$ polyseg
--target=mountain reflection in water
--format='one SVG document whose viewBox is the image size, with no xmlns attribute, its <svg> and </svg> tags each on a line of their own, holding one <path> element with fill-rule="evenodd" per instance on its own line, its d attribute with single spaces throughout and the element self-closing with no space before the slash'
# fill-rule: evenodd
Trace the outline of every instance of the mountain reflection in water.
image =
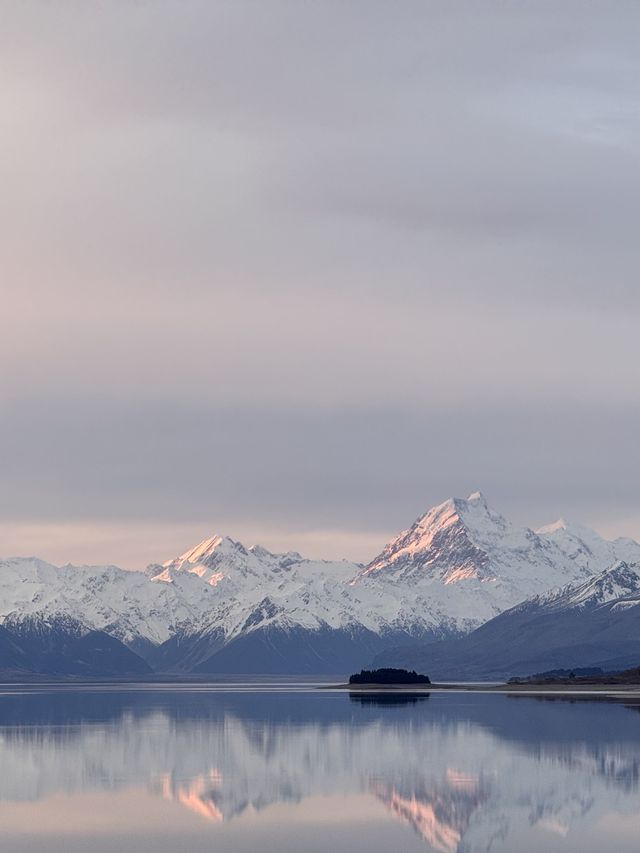
<svg viewBox="0 0 640 853">
<path fill-rule="evenodd" d="M 616 850 L 634 849 L 631 836 L 640 829 L 640 715 L 619 703 L 599 701 L 562 702 L 479 694 L 382 694 L 300 690 L 114 689 L 6 689 L 0 696 L 0 803 L 40 803 L 56 795 L 79 796 L 91 792 L 145 791 L 151 796 L 176 804 L 210 835 L 249 816 L 259 824 L 277 803 L 297 810 L 314 798 L 342 798 L 344 826 L 349 824 L 351 803 L 366 797 L 397 834 L 396 850 L 421 849 L 449 853 L 483 853 L 490 850 L 596 850 L 606 837 L 603 827 L 628 827 L 628 834 L 616 838 Z M 316 849 L 298 841 L 296 850 Z"/>
</svg>

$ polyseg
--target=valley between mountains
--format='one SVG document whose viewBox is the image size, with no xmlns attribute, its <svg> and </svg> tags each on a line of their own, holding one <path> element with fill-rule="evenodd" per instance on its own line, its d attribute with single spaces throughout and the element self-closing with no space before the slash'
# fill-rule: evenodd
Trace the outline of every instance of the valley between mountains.
<svg viewBox="0 0 640 853">
<path fill-rule="evenodd" d="M 135 573 L 113 566 L 54 566 L 36 558 L 18 557 L 0 560 L 0 671 L 7 674 L 89 677 L 143 676 L 154 672 L 172 674 L 344 674 L 375 661 L 393 665 L 415 665 L 438 677 L 500 677 L 527 672 L 527 667 L 545 664 L 576 666 L 640 658 L 640 544 L 631 539 L 605 540 L 592 530 L 560 521 L 536 531 L 515 526 L 489 506 L 480 492 L 463 499 L 449 499 L 425 513 L 387 545 L 369 564 L 307 560 L 297 553 L 274 554 L 259 546 L 247 547 L 225 536 L 213 536 L 176 558 Z"/>
</svg>

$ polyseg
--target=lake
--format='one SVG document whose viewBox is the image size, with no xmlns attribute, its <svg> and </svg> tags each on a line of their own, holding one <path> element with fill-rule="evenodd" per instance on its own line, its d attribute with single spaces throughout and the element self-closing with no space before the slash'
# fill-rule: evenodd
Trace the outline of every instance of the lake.
<svg viewBox="0 0 640 853">
<path fill-rule="evenodd" d="M 640 834 L 640 716 L 638 706 L 605 700 L 542 699 L 474 693 L 432 693 L 427 696 L 351 695 L 337 691 L 318 691 L 307 685 L 248 685 L 0 687 L 0 828 L 3 850 L 25 853 L 107 853 L 205 853 L 348 853 L 419 853 L 478 853 L 508 851 L 636 851 Z"/>
</svg>

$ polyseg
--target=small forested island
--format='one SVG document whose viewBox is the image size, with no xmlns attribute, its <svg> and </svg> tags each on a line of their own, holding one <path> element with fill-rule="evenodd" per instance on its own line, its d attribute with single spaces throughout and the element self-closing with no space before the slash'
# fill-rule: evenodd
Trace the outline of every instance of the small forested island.
<svg viewBox="0 0 640 853">
<path fill-rule="evenodd" d="M 428 676 L 404 669 L 390 668 L 379 668 L 381 669 L 369 670 L 362 669 L 360 673 L 351 675 L 349 679 L 349 685 L 374 684 L 410 685 L 419 684 L 430 684 L 431 682 Z"/>
</svg>

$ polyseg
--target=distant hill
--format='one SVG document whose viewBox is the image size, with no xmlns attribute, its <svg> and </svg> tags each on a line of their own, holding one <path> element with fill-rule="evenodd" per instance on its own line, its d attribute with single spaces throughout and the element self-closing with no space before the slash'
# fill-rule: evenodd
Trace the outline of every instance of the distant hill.
<svg viewBox="0 0 640 853">
<path fill-rule="evenodd" d="M 640 684 L 640 667 L 633 667 L 619 672 L 604 672 L 598 668 L 593 671 L 588 668 L 571 670 L 557 670 L 526 677 L 514 677 L 509 680 L 509 684 L 554 685 L 560 684 L 575 685 L 611 685 Z"/>
<path fill-rule="evenodd" d="M 533 674 L 529 676 L 515 677 L 510 678 L 508 683 L 522 683 L 565 680 L 573 680 L 579 678 L 590 678 L 604 676 L 604 670 L 600 667 L 576 667 L 569 669 L 561 668 Z"/>
</svg>

